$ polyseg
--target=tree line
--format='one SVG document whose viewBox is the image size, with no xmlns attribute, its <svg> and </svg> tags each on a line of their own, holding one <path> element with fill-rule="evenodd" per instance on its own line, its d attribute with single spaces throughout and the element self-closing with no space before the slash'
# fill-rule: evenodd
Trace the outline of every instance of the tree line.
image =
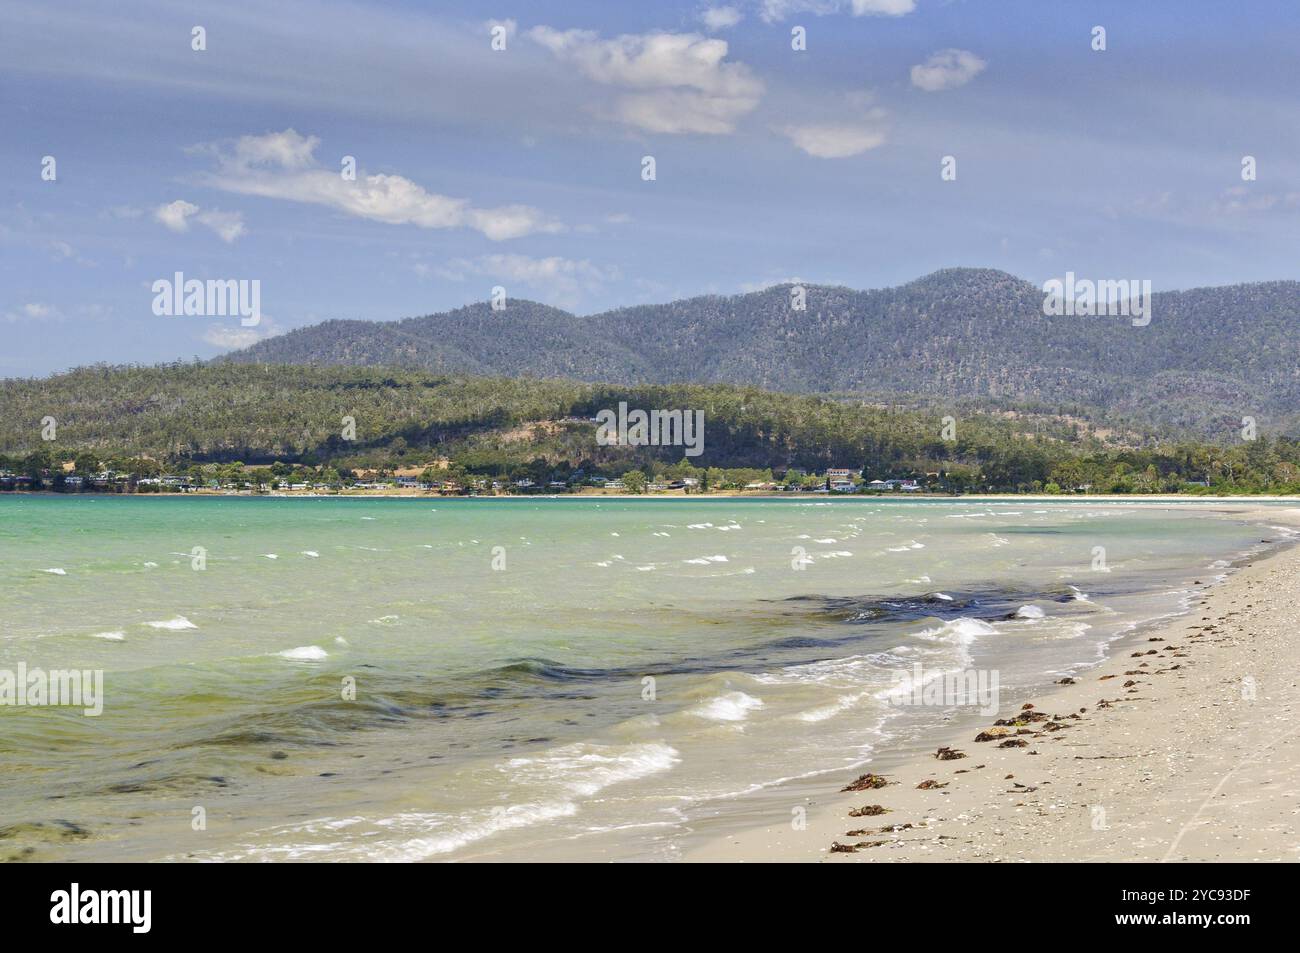
<svg viewBox="0 0 1300 953">
<path fill-rule="evenodd" d="M 862 479 L 914 479 L 927 488 L 952 492 L 1300 492 L 1300 442 L 1266 435 L 1217 443 L 1160 441 L 1158 433 L 1126 431 L 1103 437 L 1074 418 L 1046 413 L 1001 414 L 954 407 L 903 408 L 861 400 L 786 394 L 737 385 L 611 385 L 525 378 L 489 378 L 377 368 L 180 363 L 153 367 L 89 367 L 44 379 L 0 381 L 0 471 L 53 483 L 69 475 L 90 478 L 111 470 L 136 484 L 170 474 L 223 482 L 321 482 L 331 485 L 413 471 L 453 482 L 530 480 L 538 484 L 640 473 L 648 483 L 692 478 L 712 486 L 813 480 L 833 466 L 862 472 Z M 593 417 L 621 402 L 637 409 L 701 409 L 706 423 L 702 454 L 685 460 L 681 446 L 599 446 Z"/>
</svg>

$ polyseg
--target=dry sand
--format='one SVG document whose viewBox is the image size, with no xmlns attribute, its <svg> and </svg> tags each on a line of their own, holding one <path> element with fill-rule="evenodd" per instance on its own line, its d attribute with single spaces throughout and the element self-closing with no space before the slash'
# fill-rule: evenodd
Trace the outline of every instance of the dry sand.
<svg viewBox="0 0 1300 953">
<path fill-rule="evenodd" d="M 1300 546 L 1256 559 L 1198 594 L 1190 613 L 1113 645 L 1110 659 L 1077 677 L 1075 684 L 1054 686 L 1030 703 L 1046 719 L 1008 728 L 1025 747 L 999 747 L 1007 737 L 976 743 L 976 731 L 964 730 L 936 742 L 966 756 L 942 761 L 929 752 L 889 771 L 886 786 L 808 800 L 803 827 L 788 814 L 779 824 L 707 841 L 686 857 L 696 861 L 986 861 L 1297 861 L 1300 853 Z M 1233 515 L 1259 513 L 1264 524 L 1300 526 L 1300 509 L 1253 510 L 1247 505 Z M 879 805 L 887 813 L 851 817 L 849 811 Z M 997 717 L 1008 720 L 1021 714 L 1005 707 Z M 834 842 L 852 849 L 833 853 Z"/>
</svg>

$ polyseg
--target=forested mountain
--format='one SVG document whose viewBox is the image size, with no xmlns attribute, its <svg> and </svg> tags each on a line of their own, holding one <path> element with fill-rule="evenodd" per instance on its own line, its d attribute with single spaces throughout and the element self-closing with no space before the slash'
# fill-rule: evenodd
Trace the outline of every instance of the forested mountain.
<svg viewBox="0 0 1300 953">
<path fill-rule="evenodd" d="M 521 300 L 496 313 L 486 305 L 398 322 L 335 321 L 270 339 L 221 361 L 151 367 L 90 367 L 40 380 L 0 380 L 0 468 L 37 472 L 80 456 L 136 473 L 147 459 L 172 465 L 274 464 L 343 469 L 402 468 L 449 460 L 466 473 L 542 475 L 594 469 L 611 473 L 683 465 L 681 447 L 600 447 L 591 416 L 624 400 L 634 408 L 703 410 L 708 434 L 695 466 L 766 470 L 860 468 L 875 477 L 944 473 L 944 484 L 1020 489 L 1051 485 L 1108 487 L 1137 492 L 1206 481 L 1223 490 L 1300 487 L 1300 442 L 1268 438 L 1300 432 L 1300 285 L 1285 281 L 1154 295 L 1150 325 L 1135 328 L 1127 317 L 1046 317 L 1039 288 L 1000 272 L 950 269 L 895 289 L 869 292 L 809 286 L 806 311 L 793 309 L 789 285 L 733 297 L 707 297 L 582 317 Z M 1245 417 L 1256 418 L 1261 440 L 1242 428 Z M 954 418 L 955 436 L 942 437 L 945 418 Z M 1197 443 L 1183 439 L 1194 431 L 1211 439 Z"/>
<path fill-rule="evenodd" d="M 1097 436 L 1066 417 L 977 413 L 954 405 L 950 413 L 891 409 L 859 401 L 777 393 L 733 385 L 605 385 L 562 380 L 478 378 L 396 369 L 195 363 L 148 367 L 90 367 L 40 380 L 0 380 L 0 470 L 36 476 L 61 471 L 63 464 L 74 460 L 77 473 L 92 477 L 102 469 L 137 474 L 180 468 L 216 472 L 242 465 L 299 467 L 313 474 L 451 465 L 449 472 L 546 480 L 580 471 L 620 475 L 630 470 L 684 473 L 683 467 L 744 469 L 769 474 L 792 467 L 823 473 L 828 467 L 863 468 L 867 478 L 934 476 L 943 488 L 1031 489 L 1084 486 L 1113 493 L 1184 489 L 1187 481 L 1209 481 L 1219 491 L 1274 490 L 1300 492 L 1300 441 L 1262 437 L 1221 446 L 1183 444 L 1127 433 L 1122 441 Z M 685 460 L 683 446 L 602 446 L 592 417 L 623 402 L 640 409 L 690 409 L 704 414 L 703 453 Z"/>
<path fill-rule="evenodd" d="M 1115 424 L 1160 428 L 1170 435 L 1192 433 L 1213 439 L 1231 439 L 1249 416 L 1265 431 L 1296 432 L 1300 427 L 1300 284 L 1289 280 L 1154 294 L 1150 325 L 1135 328 L 1127 317 L 1044 316 L 1041 289 L 1001 271 L 951 268 L 895 288 L 868 291 L 808 286 L 805 311 L 792 309 L 789 284 L 736 296 L 708 296 L 581 317 L 532 302 L 512 299 L 501 312 L 481 303 L 450 312 L 392 322 L 332 321 L 271 338 L 221 360 L 248 363 L 383 365 L 455 373 L 568 378 L 626 383 L 731 383 L 799 393 L 850 393 L 935 406 L 961 399 L 1065 411 Z"/>
<path fill-rule="evenodd" d="M 594 415 L 623 401 L 643 409 L 702 410 L 707 424 L 702 463 L 764 467 L 887 464 L 908 455 L 959 455 L 975 447 L 1032 440 L 1076 449 L 1101 444 L 1067 421 L 975 415 L 957 420 L 954 441 L 944 444 L 939 416 L 730 385 L 602 385 L 560 380 L 478 378 L 369 368 L 210 364 L 175 364 L 155 367 L 91 367 L 44 379 L 0 381 L 0 452 L 19 455 L 41 450 L 68 453 L 74 450 L 196 460 L 262 462 L 305 459 L 389 463 L 452 455 L 492 455 L 516 461 L 541 452 L 568 460 L 628 458 L 631 449 L 596 445 Z M 683 456 L 682 446 L 652 448 L 653 455 L 675 461 Z M 47 440 L 43 423 L 48 417 L 55 420 L 54 440 Z M 343 437 L 350 420 L 351 438 Z"/>
</svg>

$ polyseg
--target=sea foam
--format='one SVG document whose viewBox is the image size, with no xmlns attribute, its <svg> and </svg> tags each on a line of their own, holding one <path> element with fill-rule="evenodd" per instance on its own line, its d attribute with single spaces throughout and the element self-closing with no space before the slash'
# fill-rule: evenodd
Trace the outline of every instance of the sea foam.
<svg viewBox="0 0 1300 953">
<path fill-rule="evenodd" d="M 739 691 L 735 691 L 717 697 L 691 710 L 691 713 L 699 717 L 714 721 L 733 722 L 744 721 L 748 716 L 750 711 L 765 707 L 762 700 Z"/>
<path fill-rule="evenodd" d="M 328 653 L 319 646 L 312 645 L 299 647 L 275 653 L 279 657 L 290 660 L 299 661 L 319 661 L 328 657 Z"/>
<path fill-rule="evenodd" d="M 154 621 L 150 621 L 145 624 L 153 628 L 163 630 L 175 631 L 197 629 L 198 627 L 188 619 L 182 616 L 178 616 L 170 620 Z"/>
<path fill-rule="evenodd" d="M 985 635 L 996 634 L 997 630 L 991 625 L 979 619 L 960 617 L 937 627 L 924 630 L 916 635 L 929 641 L 952 642 L 963 646 L 969 644 L 979 637 Z"/>
</svg>

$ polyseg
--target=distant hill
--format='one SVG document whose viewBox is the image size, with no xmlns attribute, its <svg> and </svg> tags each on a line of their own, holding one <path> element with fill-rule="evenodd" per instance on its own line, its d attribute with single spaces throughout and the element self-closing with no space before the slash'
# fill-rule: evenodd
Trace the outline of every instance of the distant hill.
<svg viewBox="0 0 1300 953">
<path fill-rule="evenodd" d="M 232 362 L 331 365 L 382 365 L 448 373 L 555 378 L 626 383 L 731 383 L 797 393 L 854 394 L 933 406 L 959 400 L 1069 412 L 1114 423 L 1225 439 L 1236 434 L 1244 416 L 1254 417 L 1262 430 L 1293 433 L 1300 429 L 1300 282 L 1282 281 L 1156 293 L 1149 326 L 1136 328 L 1124 317 L 1045 317 L 1039 287 L 1003 272 L 985 269 L 947 269 L 895 288 L 866 291 L 809 285 L 806 311 L 792 310 L 789 284 L 735 296 L 709 296 L 611 311 L 583 317 L 529 301 L 513 300 L 499 313 L 482 303 L 444 313 L 391 322 L 331 321 L 275 337 L 219 359 Z"/>
<path fill-rule="evenodd" d="M 1014 485 L 1042 478 L 1051 463 L 1087 452 L 1120 452 L 1065 419 L 964 415 L 954 441 L 941 440 L 942 421 L 934 415 L 728 385 L 602 385 L 569 381 L 448 376 L 401 369 L 180 363 L 153 367 L 89 367 L 42 379 L 0 381 L 0 468 L 23 468 L 33 453 L 66 462 L 85 450 L 107 460 L 144 456 L 179 461 L 268 463 L 282 460 L 372 467 L 422 464 L 446 457 L 482 472 L 498 473 L 541 459 L 548 465 L 615 467 L 616 473 L 638 464 L 681 462 L 683 446 L 648 447 L 606 446 L 597 441 L 594 415 L 623 401 L 636 408 L 697 409 L 706 417 L 707 436 L 697 463 L 704 466 L 824 469 L 828 466 L 906 467 L 924 473 L 942 468 L 938 461 L 982 466 Z M 44 440 L 41 421 L 48 415 L 58 421 L 57 441 Z M 1123 457 L 1132 469 L 1141 469 L 1149 458 L 1140 454 Z"/>
<path fill-rule="evenodd" d="M 945 487 L 1031 490 L 1088 485 L 1101 492 L 1181 491 L 1185 482 L 1211 480 L 1217 492 L 1266 491 L 1300 493 L 1300 441 L 1268 438 L 1202 445 L 1144 437 L 1114 442 L 1067 418 L 1031 414 L 969 413 L 954 407 L 955 431 L 939 414 L 726 384 L 612 385 L 550 380 L 439 375 L 417 370 L 196 362 L 148 367 L 88 367 L 48 378 L 0 380 L 0 471 L 40 478 L 72 461 L 84 476 L 107 470 L 140 475 L 199 467 L 203 479 L 235 463 L 298 468 L 300 479 L 313 480 L 332 470 L 416 469 L 444 460 L 465 473 L 547 482 L 576 472 L 622 475 L 629 470 L 684 476 L 684 466 L 749 472 L 709 476 L 747 483 L 793 467 L 820 473 L 830 467 L 865 468 L 870 478 L 932 477 Z M 704 415 L 704 438 L 696 456 L 680 440 L 657 445 L 612 445 L 599 439 L 594 417 L 623 403 L 639 409 L 690 409 Z M 47 417 L 57 422 L 57 434 L 46 432 Z"/>
</svg>

